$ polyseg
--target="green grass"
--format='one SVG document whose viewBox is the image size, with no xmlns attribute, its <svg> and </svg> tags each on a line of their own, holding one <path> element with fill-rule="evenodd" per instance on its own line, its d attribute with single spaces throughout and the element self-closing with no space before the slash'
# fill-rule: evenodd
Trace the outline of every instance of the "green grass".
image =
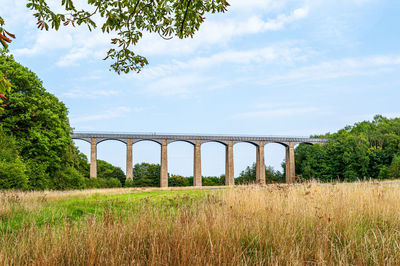
<svg viewBox="0 0 400 266">
<path fill-rule="evenodd" d="M 164 215 L 175 215 L 177 207 L 189 206 L 196 200 L 205 196 L 210 193 L 210 190 L 195 190 L 175 191 L 157 191 L 139 192 L 111 195 L 97 193 L 89 195 L 81 194 L 70 196 L 61 197 L 53 199 L 47 199 L 46 196 L 36 199 L 38 204 L 33 208 L 27 208 L 17 199 L 12 199 L 10 211 L 0 213 L 0 234 L 14 232 L 18 231 L 25 227 L 33 225 L 37 226 L 62 224 L 66 222 L 73 222 L 90 216 L 94 216 L 101 219 L 106 214 L 112 212 L 113 216 L 124 217 L 130 216 L 140 208 L 147 208 L 156 206 L 163 211 Z"/>
</svg>

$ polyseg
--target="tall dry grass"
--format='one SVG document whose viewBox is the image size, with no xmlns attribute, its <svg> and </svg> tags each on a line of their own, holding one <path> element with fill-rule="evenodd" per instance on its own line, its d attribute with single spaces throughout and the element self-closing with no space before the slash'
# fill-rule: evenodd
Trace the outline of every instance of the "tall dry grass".
<svg viewBox="0 0 400 266">
<path fill-rule="evenodd" d="M 59 226 L 50 225 L 42 227 L 28 226 L 16 233 L 6 233 L 0 236 L 0 265 L 20 265 L 24 264 L 41 265 L 184 265 L 264 265 L 268 264 L 281 265 L 330 265 L 334 264 L 385 265 L 400 265 L 400 185 L 366 183 L 339 185 L 322 185 L 314 183 L 300 186 L 241 187 L 220 192 L 215 192 L 190 204 L 181 201 L 176 208 L 170 208 L 166 205 L 155 206 L 144 203 L 128 217 L 116 215 L 111 208 L 103 217 L 88 217 L 76 223 L 65 223 Z"/>
</svg>

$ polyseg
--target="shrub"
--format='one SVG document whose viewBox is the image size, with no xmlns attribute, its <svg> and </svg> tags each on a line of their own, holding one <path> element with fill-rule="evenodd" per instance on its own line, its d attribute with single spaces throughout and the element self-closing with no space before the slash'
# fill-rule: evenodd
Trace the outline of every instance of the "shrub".
<svg viewBox="0 0 400 266">
<path fill-rule="evenodd" d="M 168 179 L 168 185 L 171 187 L 179 187 L 192 186 L 193 184 L 193 177 L 189 178 L 181 176 L 173 175 L 171 175 Z"/>
<path fill-rule="evenodd" d="M 214 176 L 216 177 L 202 177 L 202 185 L 205 186 L 219 186 L 224 185 L 224 179 L 220 178 L 222 177 L 218 177 Z"/>
<path fill-rule="evenodd" d="M 122 187 L 122 185 L 120 181 L 121 180 L 119 180 L 116 178 L 111 178 L 107 180 L 107 187 L 109 188 L 113 188 Z"/>
<path fill-rule="evenodd" d="M 54 179 L 54 183 L 53 187 L 57 189 L 84 189 L 86 186 L 85 178 L 83 176 L 79 171 L 72 167 L 67 167 L 67 168 L 63 170 L 58 172 Z"/>
<path fill-rule="evenodd" d="M 25 165 L 19 157 L 14 160 L 14 162 L 0 161 L 0 189 L 28 189 L 28 179 L 25 173 Z"/>
<path fill-rule="evenodd" d="M 390 172 L 388 167 L 384 165 L 384 167 L 383 165 L 379 172 L 378 179 L 382 180 L 387 179 L 388 179 L 390 175 L 389 171 Z"/>
<path fill-rule="evenodd" d="M 124 173 L 121 168 L 114 166 L 111 164 L 105 161 L 101 160 L 97 160 L 97 172 L 98 178 L 111 179 L 111 178 L 118 179 L 120 183 L 120 184 L 124 184 L 126 177 Z"/>
<path fill-rule="evenodd" d="M 26 167 L 24 163 L 21 159 L 18 152 L 15 141 L 14 137 L 5 134 L 5 132 L 0 128 L 0 189 L 24 189 L 28 188 L 28 178 L 25 173 Z"/>
<path fill-rule="evenodd" d="M 389 178 L 393 179 L 397 179 L 400 178 L 400 155 L 395 155 L 393 159 L 389 169 Z"/>
<path fill-rule="evenodd" d="M 134 184 L 133 180 L 129 179 L 126 179 L 124 186 L 125 187 L 134 187 L 135 184 Z"/>
<path fill-rule="evenodd" d="M 47 166 L 35 160 L 29 160 L 27 161 L 26 162 L 26 171 L 27 175 L 29 178 L 29 189 L 43 190 L 48 189 L 52 186 L 49 174 L 46 172 Z"/>
<path fill-rule="evenodd" d="M 111 188 L 122 187 L 122 185 L 120 181 L 116 178 L 113 178 L 107 179 L 99 177 L 100 178 L 85 178 L 85 182 L 86 188 Z"/>
</svg>

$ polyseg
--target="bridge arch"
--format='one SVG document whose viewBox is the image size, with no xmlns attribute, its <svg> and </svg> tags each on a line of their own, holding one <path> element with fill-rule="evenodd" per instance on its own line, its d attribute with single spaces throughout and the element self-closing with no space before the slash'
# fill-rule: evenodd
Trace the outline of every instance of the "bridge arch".
<svg viewBox="0 0 400 266">
<path fill-rule="evenodd" d="M 301 142 L 296 144 L 298 145 L 297 146 L 300 144 L 301 144 L 312 145 L 310 146 L 315 145 L 313 143 L 309 142 Z"/>
<path fill-rule="evenodd" d="M 126 140 L 124 140 L 116 138 L 103 138 L 105 139 L 100 139 L 97 141 L 97 145 L 104 142 L 109 141 L 115 141 L 120 142 L 124 144 L 127 144 Z"/>
<path fill-rule="evenodd" d="M 74 145 L 77 147 L 80 152 L 84 154 L 87 158 L 87 162 L 90 163 L 90 141 L 89 141 L 85 139 L 78 138 L 74 138 L 73 141 Z"/>
<path fill-rule="evenodd" d="M 91 140 L 87 138 L 74 137 L 74 138 L 71 139 L 74 140 L 78 140 L 86 142 L 90 144 L 91 142 Z"/>
<path fill-rule="evenodd" d="M 228 143 L 224 141 L 216 140 L 202 140 L 201 142 L 202 146 L 203 144 L 212 143 L 218 143 L 223 145 L 224 146 L 228 146 Z"/>
<path fill-rule="evenodd" d="M 234 146 L 238 144 L 243 144 L 243 143 L 247 144 L 245 143 L 251 144 L 256 147 L 260 146 L 259 145 L 259 144 L 258 142 L 248 141 L 236 141 L 232 144 L 234 144 Z"/>
<path fill-rule="evenodd" d="M 194 175 L 193 171 L 194 167 L 194 144 L 189 141 L 183 140 L 175 140 L 168 144 L 168 172 L 172 175 L 177 175 L 185 177 L 189 177 Z M 193 185 L 192 183 L 189 185 Z"/>
<path fill-rule="evenodd" d="M 133 141 L 133 145 L 134 145 L 141 142 L 149 142 L 158 143 L 156 144 L 162 145 L 162 140 L 148 139 L 136 139 L 134 140 Z"/>
<path fill-rule="evenodd" d="M 126 175 L 126 145 L 123 141 L 116 139 L 107 139 L 103 140 L 100 140 L 97 144 L 97 160 L 102 160 L 107 162 L 113 165 L 114 166 L 121 168 L 124 172 Z"/>
<path fill-rule="evenodd" d="M 226 150 L 227 144 L 223 142 L 217 141 L 206 141 L 201 143 L 201 152 L 202 164 L 201 166 L 202 176 L 214 176 L 219 177 L 225 174 Z"/>
<path fill-rule="evenodd" d="M 284 146 L 285 148 L 288 147 L 288 143 L 281 142 L 277 142 L 273 141 L 273 142 L 266 143 L 265 145 L 272 144 L 278 144 Z"/>
<path fill-rule="evenodd" d="M 236 142 L 233 148 L 234 158 L 234 170 L 235 178 L 239 177 L 239 175 L 249 167 L 252 168 L 253 164 L 256 164 L 257 156 L 257 150 L 258 144 L 252 142 L 246 141 L 242 141 L 240 142 Z"/>
<path fill-rule="evenodd" d="M 195 141 L 187 140 L 168 140 L 168 144 L 174 144 L 172 143 L 182 142 L 190 144 L 194 146 L 195 146 Z"/>
<path fill-rule="evenodd" d="M 272 167 L 275 171 L 279 171 L 283 175 L 285 174 L 286 154 L 286 150 L 288 146 L 287 144 L 280 142 L 270 142 L 265 144 L 265 164 L 266 168 L 268 168 Z M 267 183 L 271 183 L 273 181 L 267 175 L 266 180 Z M 284 179 L 282 178 L 281 182 L 284 182 Z"/>
</svg>

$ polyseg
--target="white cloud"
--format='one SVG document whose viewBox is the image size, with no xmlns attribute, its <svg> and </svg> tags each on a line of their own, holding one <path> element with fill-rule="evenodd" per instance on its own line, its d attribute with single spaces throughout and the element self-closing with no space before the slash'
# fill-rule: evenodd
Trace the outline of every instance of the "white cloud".
<svg viewBox="0 0 400 266">
<path fill-rule="evenodd" d="M 292 65 L 300 61 L 305 61 L 313 52 L 306 48 L 302 47 L 298 47 L 291 43 L 281 43 L 261 48 L 248 50 L 231 50 L 213 54 L 207 57 L 196 57 L 187 61 L 174 61 L 170 63 L 157 65 L 144 69 L 140 75 L 132 73 L 129 77 L 138 80 L 142 81 L 148 84 L 144 90 L 144 93 L 153 96 L 174 96 L 189 97 L 201 91 L 203 92 L 217 89 L 248 79 L 248 69 L 239 69 L 243 67 L 247 68 L 249 67 L 254 68 L 267 67 L 271 65 Z M 236 65 L 239 71 L 244 74 L 228 80 L 221 79 L 218 70 L 223 65 L 229 65 L 230 70 Z"/>
<path fill-rule="evenodd" d="M 302 19 L 306 18 L 309 13 L 309 7 L 303 7 L 294 10 L 288 14 L 281 14 L 272 19 L 263 20 L 260 16 L 236 16 L 225 18 L 223 13 L 218 20 L 207 20 L 200 26 L 200 31 L 196 33 L 193 39 L 188 39 L 182 40 L 175 38 L 169 41 L 165 41 L 155 34 L 145 34 L 143 39 L 141 40 L 136 48 L 138 53 L 145 55 L 161 55 L 166 54 L 179 56 L 196 52 L 200 48 L 204 50 L 213 46 L 217 46 L 222 47 L 231 41 L 235 37 L 251 34 L 257 34 L 272 31 L 282 30 L 288 25 Z"/>
<path fill-rule="evenodd" d="M 275 19 L 269 20 L 264 23 L 261 28 L 261 31 L 274 31 L 283 29 L 287 24 L 291 23 L 296 21 L 307 17 L 309 13 L 309 8 L 307 7 L 303 7 L 305 8 L 299 8 L 295 10 L 289 15 L 283 15 L 285 14 L 280 15 Z"/>
<path fill-rule="evenodd" d="M 75 65 L 81 61 L 87 59 L 92 59 L 99 60 L 105 57 L 108 47 L 110 47 L 110 41 L 111 35 L 104 34 L 100 31 L 90 33 L 90 38 L 87 37 L 88 33 L 80 32 L 73 37 L 76 42 L 70 49 L 67 54 L 60 57 L 56 64 L 61 67 Z"/>
<path fill-rule="evenodd" d="M 287 0 L 282 0 L 278 1 L 274 0 L 245 0 L 247 1 L 241 0 L 229 0 L 230 7 L 228 8 L 228 12 L 244 12 L 265 11 L 274 11 L 278 10 L 283 7 L 287 4 Z"/>
<path fill-rule="evenodd" d="M 1 0 L 2 11 L 3 11 L 1 15 L 5 22 L 5 28 L 12 32 L 15 28 L 22 26 L 25 27 L 34 28 L 35 20 L 33 16 L 31 11 L 26 7 L 26 1 L 6 0 Z M 21 25 L 22 20 L 24 23 Z"/>
<path fill-rule="evenodd" d="M 62 94 L 63 97 L 68 98 L 76 98 L 83 99 L 81 98 L 91 99 L 95 99 L 100 97 L 104 97 L 115 96 L 120 94 L 120 92 L 116 90 L 94 90 L 90 91 L 79 89 L 74 89 L 76 90 L 71 90 Z"/>
<path fill-rule="evenodd" d="M 210 80 L 210 79 L 205 78 L 198 75 L 188 74 L 190 75 L 182 75 L 168 76 L 157 80 L 149 84 L 144 91 L 144 93 L 153 96 L 174 96 L 187 97 L 195 91 L 200 87 Z"/>
<path fill-rule="evenodd" d="M 32 45 L 27 47 L 12 50 L 12 53 L 18 57 L 23 56 L 33 57 L 34 56 L 40 56 L 53 51 L 58 53 L 58 59 L 55 60 L 57 66 L 63 67 L 77 64 L 83 60 L 88 60 L 92 59 L 99 60 L 105 57 L 107 49 L 111 46 L 110 43 L 111 34 L 104 34 L 98 29 L 92 32 L 91 32 L 84 26 L 80 26 L 78 27 L 61 27 L 59 31 L 52 30 L 46 31 L 37 30 L 33 31 Z"/>
<path fill-rule="evenodd" d="M 400 65 L 400 55 L 381 55 L 379 56 L 372 56 L 353 58 L 348 58 L 323 62 L 315 65 L 297 68 L 282 75 L 277 75 L 268 79 L 263 83 L 267 84 L 274 83 L 294 83 L 328 79 L 333 79 L 357 76 L 374 75 L 378 73 L 392 70 L 392 68 Z"/>
<path fill-rule="evenodd" d="M 284 107 L 280 108 L 276 108 L 265 110 L 261 110 L 246 112 L 238 113 L 231 118 L 236 119 L 275 119 L 285 117 L 291 117 L 301 115 L 314 113 L 320 111 L 320 109 L 316 107 Z"/>
<path fill-rule="evenodd" d="M 122 106 L 113 109 L 104 111 L 98 114 L 90 115 L 84 115 L 70 118 L 72 124 L 73 123 L 82 123 L 92 121 L 107 120 L 117 118 L 124 117 L 129 113 L 131 112 L 131 107 Z"/>
<path fill-rule="evenodd" d="M 277 64 L 290 65 L 299 61 L 305 61 L 313 52 L 306 48 L 302 47 L 298 47 L 290 43 L 281 43 L 265 47 L 248 50 L 230 50 L 213 54 L 209 56 L 196 57 L 187 61 L 173 61 L 172 63 L 156 65 L 145 69 L 143 71 L 140 75 L 133 74 L 131 77 L 137 79 L 153 79 L 177 73 L 188 72 L 194 70 L 198 73 L 200 71 L 213 69 L 217 66 L 225 64 L 235 65 L 242 66 L 240 65 L 273 64 Z"/>
<path fill-rule="evenodd" d="M 66 49 L 70 48 L 73 44 L 73 38 L 71 34 L 63 32 L 49 31 L 50 32 L 42 31 L 37 32 L 33 46 L 29 48 L 24 48 L 16 49 L 12 51 L 14 55 L 19 56 L 34 56 L 46 53 L 53 50 Z"/>
<path fill-rule="evenodd" d="M 210 49 L 216 45 L 220 47 L 227 45 L 234 37 L 249 34 L 255 34 L 270 31 L 282 30 L 288 25 L 296 21 L 303 19 L 308 16 L 309 8 L 307 7 L 298 8 L 287 13 L 275 14 L 285 4 L 281 1 L 277 5 L 277 1 L 269 0 L 264 1 L 256 0 L 252 0 L 245 3 L 244 5 L 243 1 L 232 1 L 232 13 L 220 14 L 214 15 L 208 14 L 206 22 L 200 28 L 193 39 L 188 39 L 182 40 L 175 38 L 170 41 L 165 41 L 155 34 L 146 34 L 134 50 L 138 53 L 145 56 L 158 55 L 173 55 L 180 56 Z M 88 60 L 92 58 L 98 60 L 105 57 L 107 49 L 110 47 L 110 40 L 113 36 L 102 33 L 100 29 L 97 29 L 93 32 L 89 32 L 86 26 L 80 26 L 75 28 L 71 27 L 63 27 L 58 31 L 50 30 L 49 32 L 36 30 L 32 46 L 16 49 L 12 52 L 17 56 L 38 56 L 53 51 L 59 52 L 59 58 L 55 61 L 57 66 L 64 67 L 78 64 L 84 60 Z M 235 13 L 241 9 L 252 10 L 270 10 L 276 12 L 267 16 L 276 18 L 264 19 L 260 16 L 249 13 L 245 15 L 241 12 Z M 27 9 L 19 5 L 14 7 L 15 10 L 19 9 L 24 10 L 25 18 Z M 34 21 L 31 17 L 23 20 Z M 77 1 L 81 4 L 85 4 L 84 1 Z M 87 8 L 87 4 L 83 6 Z"/>
</svg>

